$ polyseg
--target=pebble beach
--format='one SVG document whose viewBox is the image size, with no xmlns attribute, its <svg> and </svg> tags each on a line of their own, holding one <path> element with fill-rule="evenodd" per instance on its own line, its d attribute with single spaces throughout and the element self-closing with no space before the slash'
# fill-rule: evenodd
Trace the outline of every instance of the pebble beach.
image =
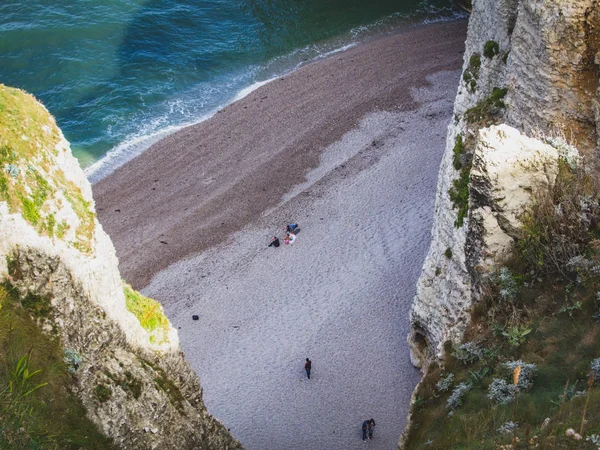
<svg viewBox="0 0 600 450">
<path fill-rule="evenodd" d="M 409 312 L 421 266 L 429 246 L 437 177 L 462 64 L 467 22 L 460 21 L 412 27 L 374 39 L 297 70 L 262 86 L 203 122 L 171 134 L 93 186 L 100 221 L 114 242 L 124 278 L 145 294 L 159 300 L 179 334 L 187 360 L 200 376 L 207 408 L 249 449 L 394 449 L 403 429 L 412 392 L 420 376 L 410 363 L 406 339 L 409 329 Z M 282 237 L 286 223 L 300 224 L 294 245 L 267 248 L 273 234 Z M 362 442 L 360 434 L 361 421 L 373 417 L 377 423 L 373 441 Z M 313 361 L 311 380 L 307 380 L 303 369 L 306 356 Z"/>
</svg>

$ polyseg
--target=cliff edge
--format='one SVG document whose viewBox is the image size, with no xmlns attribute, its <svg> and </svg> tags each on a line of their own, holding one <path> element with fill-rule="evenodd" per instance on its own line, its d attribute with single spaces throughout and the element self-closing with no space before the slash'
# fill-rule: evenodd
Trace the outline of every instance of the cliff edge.
<svg viewBox="0 0 600 450">
<path fill-rule="evenodd" d="M 413 331 L 408 338 L 413 362 L 416 366 L 425 368 L 430 361 L 443 356 L 443 346 L 445 341 L 460 342 L 468 323 L 471 308 L 480 296 L 480 281 L 483 273 L 492 271 L 489 254 L 494 252 L 484 240 L 514 241 L 515 228 L 503 219 L 505 206 L 498 204 L 498 199 L 476 190 L 470 182 L 472 161 L 475 147 L 484 158 L 485 151 L 479 138 L 481 130 L 493 124 L 505 124 L 531 138 L 559 137 L 551 142 L 558 152 L 567 147 L 560 142 L 571 143 L 584 155 L 596 156 L 600 140 L 600 3 L 596 0 L 572 1 L 512 0 L 485 1 L 473 0 L 467 38 L 462 78 L 455 103 L 453 123 L 449 126 L 446 151 L 440 168 L 431 246 L 420 277 L 411 315 Z M 512 141 L 505 152 L 513 167 L 522 172 L 524 179 L 535 179 L 537 168 L 518 168 L 524 146 Z M 485 205 L 496 217 L 495 229 L 491 229 L 480 215 L 472 212 Z M 482 271 L 482 259 L 487 259 L 486 269 Z M 526 192 L 533 186 L 521 186 Z"/>
<path fill-rule="evenodd" d="M 4 360 L 15 365 L 2 372 L 9 378 L 25 366 L 40 361 L 42 351 L 32 343 L 24 356 L 11 354 L 9 346 L 15 344 L 10 331 L 27 321 L 23 312 L 44 332 L 44 340 L 59 349 L 63 357 L 52 363 L 61 367 L 58 371 L 66 387 L 61 392 L 76 399 L 85 415 L 116 447 L 142 449 L 153 448 L 226 449 L 241 448 L 224 427 L 209 415 L 203 403 L 199 380 L 184 359 L 175 330 L 164 315 L 160 304 L 137 293 L 121 279 L 113 244 L 97 220 L 90 186 L 53 118 L 41 104 L 25 92 L 0 85 L 0 279 L 3 283 L 0 307 L 2 331 L 0 338 L 6 341 Z M 15 381 L 11 378 L 4 393 L 12 401 L 24 401 L 52 386 L 52 379 L 17 397 L 14 391 Z M 27 417 L 19 416 L 23 421 L 22 434 L 27 431 Z M 4 429 L 3 435 L 10 443 L 10 430 Z M 49 447 L 61 447 L 60 443 L 52 441 Z"/>
</svg>

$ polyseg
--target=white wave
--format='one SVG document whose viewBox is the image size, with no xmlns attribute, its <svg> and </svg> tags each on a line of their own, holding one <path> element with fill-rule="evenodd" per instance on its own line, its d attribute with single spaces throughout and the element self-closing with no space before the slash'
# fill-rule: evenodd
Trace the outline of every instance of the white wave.
<svg viewBox="0 0 600 450">
<path fill-rule="evenodd" d="M 378 20 L 372 24 L 353 28 L 346 34 L 326 43 L 314 43 L 295 50 L 287 54 L 271 59 L 264 67 L 266 73 L 270 72 L 269 78 L 255 82 L 248 86 L 241 89 L 228 101 L 215 108 L 206 114 L 179 124 L 171 125 L 161 128 L 164 123 L 168 122 L 169 116 L 177 110 L 180 115 L 185 115 L 185 102 L 179 98 L 169 105 L 169 113 L 165 115 L 155 119 L 112 149 L 102 158 L 89 166 L 84 170 L 91 183 L 97 182 L 146 150 L 153 144 L 168 135 L 188 126 L 203 122 L 211 117 L 224 107 L 241 99 L 268 83 L 292 72 L 307 64 L 353 48 L 367 35 L 380 32 L 386 29 L 395 29 L 401 23 L 419 14 L 427 15 L 419 22 L 424 24 L 461 19 L 468 15 L 464 12 L 460 12 L 450 8 L 437 8 L 424 1 L 419 9 L 409 15 L 400 13 L 396 13 Z M 252 66 L 249 70 L 255 72 L 259 69 Z M 239 79 L 236 75 L 232 81 Z"/>
<path fill-rule="evenodd" d="M 273 81 L 279 77 L 273 77 L 266 80 L 256 82 L 249 86 L 243 89 L 237 93 L 231 102 L 232 103 L 242 99 L 257 89 L 270 82 Z"/>
</svg>

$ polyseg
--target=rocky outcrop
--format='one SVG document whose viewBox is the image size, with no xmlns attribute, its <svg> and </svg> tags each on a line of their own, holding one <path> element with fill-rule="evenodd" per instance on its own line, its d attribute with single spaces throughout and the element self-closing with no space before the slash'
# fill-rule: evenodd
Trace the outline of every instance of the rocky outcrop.
<svg viewBox="0 0 600 450">
<path fill-rule="evenodd" d="M 520 0 L 518 7 L 518 14 L 511 42 L 507 74 L 508 98 L 507 123 L 528 133 L 539 130 L 548 135 L 560 131 L 577 142 L 578 149 L 585 152 L 593 152 L 597 148 L 600 124 L 598 108 L 600 96 L 599 87 L 600 70 L 598 58 L 600 54 L 600 1 L 596 0 Z"/>
<path fill-rule="evenodd" d="M 526 136 L 558 137 L 560 142 L 571 142 L 585 154 L 597 155 L 600 131 L 600 0 L 499 0 L 493 1 L 473 0 L 463 68 L 463 77 L 455 100 L 454 121 L 449 127 L 446 152 L 440 168 L 431 246 L 423 267 L 411 313 L 412 331 L 408 338 L 413 364 L 425 368 L 432 359 L 443 357 L 444 341 L 460 341 L 469 319 L 470 308 L 478 298 L 481 271 L 493 269 L 517 236 L 518 213 L 528 198 L 528 190 L 538 182 L 551 180 L 556 163 L 552 162 L 557 151 L 541 142 L 535 142 Z M 468 186 L 468 214 L 460 219 L 460 208 L 450 194 L 462 177 Z M 466 169 L 456 162 L 455 152 L 459 135 L 473 164 Z M 493 128 L 481 130 L 494 123 L 505 123 L 513 128 Z M 541 154 L 546 162 L 540 165 L 532 163 Z"/>
<path fill-rule="evenodd" d="M 69 146 L 48 112 L 32 97 L 21 91 L 0 85 L 0 163 L 0 280 L 10 282 L 22 296 L 28 295 L 43 306 L 36 308 L 38 324 L 50 335 L 59 339 L 65 351 L 65 360 L 72 378 L 72 392 L 84 405 L 91 420 L 120 447 L 135 449 L 228 449 L 241 448 L 224 426 L 209 415 L 204 406 L 198 378 L 185 361 L 179 346 L 177 333 L 165 317 L 159 304 L 125 288 L 120 277 L 114 247 L 96 218 L 90 185 L 70 152 Z"/>
<path fill-rule="evenodd" d="M 532 193 L 553 184 L 558 172 L 559 151 L 554 147 L 523 135 L 517 130 L 506 125 L 500 125 L 479 130 L 478 143 L 474 153 L 473 166 L 471 170 L 470 187 L 471 210 L 470 221 L 471 234 L 469 234 L 471 251 L 474 259 L 468 263 L 479 273 L 488 274 L 509 257 L 515 242 L 520 236 L 522 225 L 520 218 L 526 206 L 530 205 Z"/>
</svg>

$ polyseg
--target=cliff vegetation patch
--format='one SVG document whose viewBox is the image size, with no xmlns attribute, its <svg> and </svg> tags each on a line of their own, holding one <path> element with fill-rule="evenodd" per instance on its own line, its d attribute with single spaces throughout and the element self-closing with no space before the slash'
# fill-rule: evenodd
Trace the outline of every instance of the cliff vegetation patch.
<svg viewBox="0 0 600 450">
<path fill-rule="evenodd" d="M 22 307 L 17 294 L 9 284 L 0 285 L 0 418 L 0 449 L 47 449 L 51 450 L 66 449 L 117 449 L 114 443 L 102 435 L 93 423 L 86 418 L 86 412 L 83 406 L 70 392 L 72 381 L 63 359 L 63 351 L 59 341 L 43 333 L 29 313 Z"/>
<path fill-rule="evenodd" d="M 164 314 L 162 306 L 159 302 L 144 296 L 133 289 L 130 285 L 123 283 L 123 287 L 126 299 L 126 306 L 129 311 L 134 314 L 142 326 L 149 334 L 149 339 L 151 343 L 156 344 L 164 343 L 168 341 L 168 335 L 170 328 L 170 323 L 168 319 Z"/>
<path fill-rule="evenodd" d="M 482 298 L 472 311 L 471 322 L 462 344 L 445 343 L 445 361 L 432 364 L 417 391 L 405 449 L 489 449 L 512 448 L 567 449 L 571 448 L 596 449 L 600 442 L 600 181 L 596 172 L 580 165 L 570 164 L 563 159 L 555 185 L 533 192 L 533 203 L 523 216 L 522 236 L 514 246 L 513 255 L 496 272 L 482 276 Z"/>
<path fill-rule="evenodd" d="M 475 106 L 465 112 L 465 119 L 471 124 L 476 124 L 481 128 L 495 124 L 501 113 L 506 107 L 504 99 L 508 91 L 506 88 L 502 88 L 494 87 L 490 96 L 480 102 Z"/>
<path fill-rule="evenodd" d="M 467 88 L 470 93 L 474 93 L 476 89 L 477 85 L 477 81 L 479 77 L 479 74 L 481 66 L 481 55 L 478 53 L 473 53 L 469 60 L 469 65 L 463 74 L 463 79 L 467 86 Z"/>
<path fill-rule="evenodd" d="M 459 177 L 453 181 L 453 186 L 448 192 L 454 208 L 458 210 L 457 218 L 454 225 L 459 229 L 464 223 L 464 219 L 467 217 L 469 208 L 469 196 L 470 174 L 472 166 L 472 152 L 467 152 L 462 135 L 458 135 L 455 142 L 454 151 L 453 164 L 456 170 L 460 170 Z"/>
<path fill-rule="evenodd" d="M 491 59 L 493 58 L 500 53 L 500 50 L 499 45 L 496 41 L 490 40 L 489 40 L 484 44 L 484 48 L 483 53 L 486 58 Z"/>
<path fill-rule="evenodd" d="M 58 155 L 57 146 L 61 139 L 59 131 L 52 116 L 38 103 L 34 97 L 20 90 L 6 87 L 0 84 L 0 201 L 6 202 L 11 213 L 18 213 L 42 235 L 63 239 L 67 237 L 70 226 L 64 214 L 59 218 L 56 213 L 64 208 L 63 197 L 68 202 L 78 223 L 77 228 L 69 239 L 70 243 L 81 251 L 90 252 L 95 225 L 95 214 L 77 186 L 66 178 L 62 170 L 57 170 L 55 160 Z"/>
</svg>

